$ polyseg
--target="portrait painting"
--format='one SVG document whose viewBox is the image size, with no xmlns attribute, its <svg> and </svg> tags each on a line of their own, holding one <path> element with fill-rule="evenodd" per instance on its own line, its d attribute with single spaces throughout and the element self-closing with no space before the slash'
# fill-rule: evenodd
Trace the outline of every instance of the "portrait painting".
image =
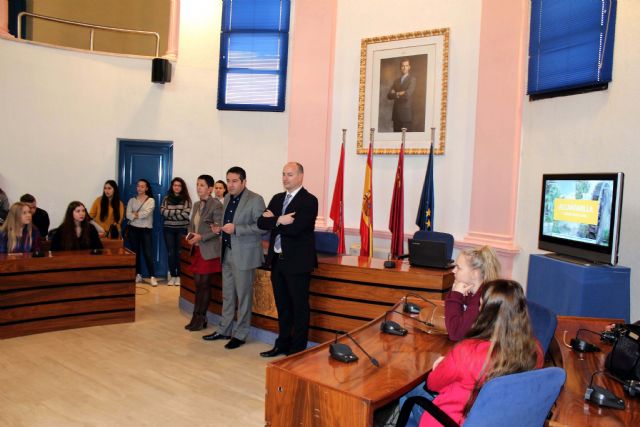
<svg viewBox="0 0 640 427">
<path fill-rule="evenodd" d="M 448 29 L 437 29 L 363 39 L 361 43 L 361 50 L 357 150 L 358 154 L 367 154 L 370 135 L 374 138 L 374 154 L 398 154 L 402 138 L 402 129 L 405 129 L 405 154 L 428 154 L 431 141 L 431 128 L 435 129 L 434 136 L 434 154 L 444 154 L 446 134 L 446 100 L 448 79 Z"/>
</svg>

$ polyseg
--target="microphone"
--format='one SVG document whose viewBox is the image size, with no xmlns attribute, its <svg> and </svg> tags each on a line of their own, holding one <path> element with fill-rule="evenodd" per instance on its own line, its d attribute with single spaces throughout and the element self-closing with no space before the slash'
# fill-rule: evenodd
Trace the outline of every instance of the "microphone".
<svg viewBox="0 0 640 427">
<path fill-rule="evenodd" d="M 584 328 L 581 328 L 577 330 L 575 338 L 570 340 L 570 345 L 573 350 L 580 352 L 599 352 L 600 348 L 597 346 L 579 338 L 578 337 L 581 331 L 589 332 L 596 335 L 601 336 L 601 334 Z"/>
<path fill-rule="evenodd" d="M 407 297 L 411 296 L 416 297 L 430 304 L 435 307 L 437 305 L 432 302 L 426 299 L 422 296 L 418 294 L 414 293 L 407 293 L 404 298 L 403 311 L 406 313 L 415 314 L 419 314 L 421 309 L 416 303 L 408 302 Z"/>
<path fill-rule="evenodd" d="M 388 314 L 393 312 L 398 313 L 392 310 L 386 312 L 383 321 L 380 326 L 381 331 L 388 334 L 400 336 L 407 336 L 408 331 L 396 322 L 391 320 L 387 320 Z"/>
<path fill-rule="evenodd" d="M 338 332 L 346 336 L 357 345 L 360 350 L 368 357 L 370 361 L 374 366 L 378 367 L 380 366 L 379 362 L 368 353 L 348 332 L 342 331 L 336 331 L 336 336 L 334 342 L 330 346 L 330 355 L 335 359 L 344 363 L 349 363 L 357 361 L 359 359 L 357 355 L 355 355 L 349 346 L 345 344 L 337 342 Z"/>
<path fill-rule="evenodd" d="M 625 409 L 625 401 L 617 396 L 608 389 L 593 384 L 593 382 L 595 375 L 603 373 L 608 376 L 605 371 L 596 370 L 592 375 L 589 383 L 585 391 L 584 399 L 597 405 L 617 409 Z"/>
</svg>

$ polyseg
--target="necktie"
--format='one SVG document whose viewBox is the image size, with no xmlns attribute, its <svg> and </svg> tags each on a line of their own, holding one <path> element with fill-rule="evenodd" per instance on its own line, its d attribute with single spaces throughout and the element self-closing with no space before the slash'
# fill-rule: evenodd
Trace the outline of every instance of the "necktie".
<svg viewBox="0 0 640 427">
<path fill-rule="evenodd" d="M 275 252 L 280 253 L 282 252 L 281 243 L 281 238 L 280 234 L 278 234 L 275 239 L 274 244 L 274 248 Z M 283 203 L 282 214 L 284 214 L 290 202 L 291 198 L 291 194 L 287 192 L 285 199 Z"/>
</svg>

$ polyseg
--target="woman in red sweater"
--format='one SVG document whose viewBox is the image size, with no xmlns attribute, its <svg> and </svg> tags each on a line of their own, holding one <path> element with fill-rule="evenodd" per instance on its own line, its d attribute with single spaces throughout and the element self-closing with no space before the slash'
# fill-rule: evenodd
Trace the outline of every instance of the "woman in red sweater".
<svg viewBox="0 0 640 427">
<path fill-rule="evenodd" d="M 477 319 L 466 335 L 465 339 L 455 346 L 446 357 L 441 357 L 434 363 L 434 367 L 427 377 L 427 388 L 438 393 L 433 402 L 459 424 L 463 422 L 484 383 L 496 377 L 541 368 L 543 361 L 543 354 L 540 346 L 533 334 L 528 315 L 526 299 L 522 288 L 517 282 L 509 280 L 496 280 L 485 284 L 481 293 L 480 304 L 481 308 Z M 438 422 L 425 412 L 420 419 L 420 427 L 440 426 Z"/>
<path fill-rule="evenodd" d="M 458 341 L 462 339 L 478 317 L 480 302 L 481 288 L 484 283 L 498 279 L 500 272 L 500 264 L 494 251 L 488 245 L 479 248 L 471 249 L 461 252 L 456 261 L 456 265 L 454 269 L 455 280 L 451 290 L 445 300 L 445 323 L 449 338 L 453 341 Z"/>
</svg>

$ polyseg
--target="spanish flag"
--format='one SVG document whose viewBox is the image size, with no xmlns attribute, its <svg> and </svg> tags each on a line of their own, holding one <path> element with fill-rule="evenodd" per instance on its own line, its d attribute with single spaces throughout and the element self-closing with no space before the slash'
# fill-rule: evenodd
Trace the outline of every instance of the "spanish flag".
<svg viewBox="0 0 640 427">
<path fill-rule="evenodd" d="M 360 256 L 366 256 L 371 257 L 373 254 L 373 208 L 372 181 L 372 166 L 373 142 L 370 142 L 368 152 L 367 162 L 365 172 L 364 187 L 363 192 L 360 228 L 361 245 Z"/>
</svg>

